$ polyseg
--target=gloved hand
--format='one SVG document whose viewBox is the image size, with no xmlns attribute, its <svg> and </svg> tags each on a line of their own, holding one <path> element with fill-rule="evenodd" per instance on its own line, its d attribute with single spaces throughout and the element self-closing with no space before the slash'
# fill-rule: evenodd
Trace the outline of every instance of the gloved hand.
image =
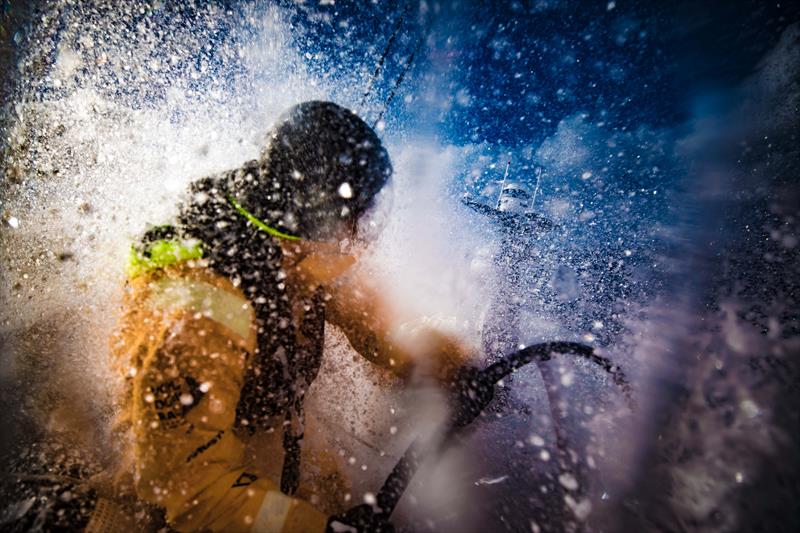
<svg viewBox="0 0 800 533">
<path fill-rule="evenodd" d="M 394 533 L 396 528 L 388 521 L 388 517 L 384 514 L 377 512 L 373 506 L 368 504 L 363 504 L 353 508 L 340 515 L 332 516 L 329 520 L 326 529 L 326 533 Z"/>
<path fill-rule="evenodd" d="M 451 422 L 454 427 L 462 427 L 471 423 L 489 404 L 494 396 L 494 383 L 484 376 L 478 368 L 466 366 L 458 370 L 454 378 L 450 383 Z"/>
</svg>

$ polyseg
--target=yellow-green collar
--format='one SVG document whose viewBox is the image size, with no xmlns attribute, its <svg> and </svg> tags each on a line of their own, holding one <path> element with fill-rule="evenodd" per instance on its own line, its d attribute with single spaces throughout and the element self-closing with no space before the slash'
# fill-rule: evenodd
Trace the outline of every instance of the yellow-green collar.
<svg viewBox="0 0 800 533">
<path fill-rule="evenodd" d="M 160 239 L 147 244 L 145 252 L 133 244 L 131 247 L 126 268 L 126 273 L 129 278 L 133 278 L 143 274 L 194 259 L 200 259 L 203 255 L 201 242 L 195 240 L 185 241 L 170 239 Z"/>
<path fill-rule="evenodd" d="M 194 259 L 199 259 L 203 257 L 202 245 L 198 240 L 184 241 L 176 239 L 160 239 L 146 244 L 144 250 L 132 244 L 130 251 L 126 268 L 126 274 L 131 278 L 160 269 Z M 248 211 L 231 196 L 228 196 L 228 200 L 236 210 L 255 226 L 273 236 L 292 241 L 300 241 L 300 237 L 287 234 L 269 226 Z"/>
</svg>

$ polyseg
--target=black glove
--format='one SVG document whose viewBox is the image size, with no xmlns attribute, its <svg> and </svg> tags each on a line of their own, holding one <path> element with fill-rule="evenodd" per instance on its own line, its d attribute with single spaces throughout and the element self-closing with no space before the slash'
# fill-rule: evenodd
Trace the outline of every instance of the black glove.
<svg viewBox="0 0 800 533">
<path fill-rule="evenodd" d="M 368 504 L 364 504 L 355 507 L 340 515 L 332 516 L 329 520 L 326 527 L 326 533 L 395 533 L 395 528 L 388 520 L 388 516 L 375 510 L 373 506 Z"/>
<path fill-rule="evenodd" d="M 460 368 L 450 385 L 451 423 L 454 427 L 462 427 L 471 423 L 490 403 L 494 395 L 494 383 L 484 376 L 480 370 L 474 367 L 467 366 Z"/>
</svg>

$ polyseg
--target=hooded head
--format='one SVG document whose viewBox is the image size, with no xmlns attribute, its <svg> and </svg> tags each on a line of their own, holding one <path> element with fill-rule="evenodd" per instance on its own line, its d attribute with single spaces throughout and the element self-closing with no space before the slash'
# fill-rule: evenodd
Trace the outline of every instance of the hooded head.
<svg viewBox="0 0 800 533">
<path fill-rule="evenodd" d="M 353 229 L 356 222 L 372 205 L 376 196 L 390 178 L 392 169 L 388 154 L 373 129 L 351 111 L 331 102 L 311 101 L 296 105 L 283 115 L 271 133 L 256 171 L 232 173 L 228 188 L 235 201 L 255 217 L 284 234 L 307 239 L 323 241 L 338 239 Z"/>
</svg>

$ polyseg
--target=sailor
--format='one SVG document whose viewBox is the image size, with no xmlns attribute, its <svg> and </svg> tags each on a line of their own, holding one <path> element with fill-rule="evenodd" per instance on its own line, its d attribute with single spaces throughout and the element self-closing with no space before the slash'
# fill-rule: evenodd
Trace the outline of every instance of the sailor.
<svg viewBox="0 0 800 533">
<path fill-rule="evenodd" d="M 311 101 L 292 107 L 272 131 L 262 156 L 234 170 L 193 182 L 173 224 L 152 228 L 131 248 L 122 320 L 112 340 L 112 350 L 126 379 L 125 413 L 132 438 L 132 485 L 135 496 L 164 509 L 169 526 L 179 531 L 317 531 L 346 526 L 358 531 L 392 531 L 392 527 L 379 511 L 366 504 L 344 512 L 345 499 L 335 489 L 348 483 L 333 461 L 305 457 L 300 446 L 306 436 L 303 396 L 319 370 L 326 321 L 339 327 L 362 356 L 406 379 L 413 374 L 447 382 L 470 352 L 455 340 L 433 330 L 415 329 L 413 338 L 398 336 L 393 310 L 355 267 L 359 245 L 376 221 L 370 214 L 382 203 L 392 171 L 389 157 L 376 133 L 353 112 L 330 102 Z M 275 476 L 248 462 L 245 446 L 250 434 L 267 432 L 282 435 L 282 450 L 273 460 L 283 465 Z M 301 482 L 302 460 L 316 461 L 319 483 L 304 487 Z"/>
</svg>

